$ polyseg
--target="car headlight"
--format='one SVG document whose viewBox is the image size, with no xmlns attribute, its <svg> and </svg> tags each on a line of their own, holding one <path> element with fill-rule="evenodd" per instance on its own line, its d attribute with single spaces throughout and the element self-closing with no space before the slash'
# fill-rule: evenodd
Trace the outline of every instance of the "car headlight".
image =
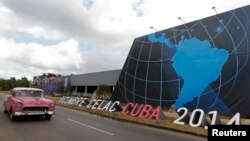
<svg viewBox="0 0 250 141">
<path fill-rule="evenodd" d="M 53 101 L 50 105 L 50 107 L 54 107 L 55 105 Z"/>
<path fill-rule="evenodd" d="M 19 103 L 16 103 L 16 107 L 20 108 L 20 106 L 21 108 L 23 104 L 21 102 L 17 102 Z"/>
</svg>

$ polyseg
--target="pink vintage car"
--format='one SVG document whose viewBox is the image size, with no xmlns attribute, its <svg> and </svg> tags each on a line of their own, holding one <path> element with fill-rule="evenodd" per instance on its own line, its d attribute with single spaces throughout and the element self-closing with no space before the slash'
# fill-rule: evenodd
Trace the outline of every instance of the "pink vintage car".
<svg viewBox="0 0 250 141">
<path fill-rule="evenodd" d="M 10 96 L 5 100 L 3 104 L 5 109 L 4 110 L 5 113 L 9 113 L 10 117 L 11 120 L 15 120 L 18 116 L 40 115 L 45 117 L 48 121 L 55 112 L 55 105 L 53 101 L 48 99 L 44 98 L 44 94 L 43 90 L 35 88 L 14 88 L 11 92 L 11 96 Z"/>
</svg>

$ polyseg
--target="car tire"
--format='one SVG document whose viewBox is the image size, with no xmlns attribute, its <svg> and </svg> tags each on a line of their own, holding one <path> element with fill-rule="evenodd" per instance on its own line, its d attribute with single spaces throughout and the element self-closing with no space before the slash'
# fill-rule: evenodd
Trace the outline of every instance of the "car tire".
<svg viewBox="0 0 250 141">
<path fill-rule="evenodd" d="M 45 118 L 46 120 L 50 120 L 52 116 L 53 115 L 47 115 L 46 113 Z"/>
<path fill-rule="evenodd" d="M 5 108 L 4 111 L 5 114 L 8 113 L 8 112 Z"/>
<path fill-rule="evenodd" d="M 11 110 L 9 115 L 11 120 L 11 121 L 15 121 L 16 119 L 16 117 L 12 111 Z"/>
</svg>

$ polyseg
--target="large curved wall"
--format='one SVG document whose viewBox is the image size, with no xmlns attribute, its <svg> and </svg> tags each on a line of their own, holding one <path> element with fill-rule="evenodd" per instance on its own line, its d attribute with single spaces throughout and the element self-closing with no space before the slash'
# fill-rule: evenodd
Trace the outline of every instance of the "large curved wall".
<svg viewBox="0 0 250 141">
<path fill-rule="evenodd" d="M 154 105 L 159 105 L 163 107 L 168 107 L 175 103 L 176 108 L 182 107 L 186 107 L 190 109 L 201 108 L 207 111 L 216 110 L 220 113 L 229 115 L 240 111 L 244 115 L 250 116 L 250 59 L 249 55 L 250 49 L 250 6 L 246 6 L 241 8 L 223 13 L 182 25 L 140 37 L 135 39 L 122 70 L 113 95 L 112 100 L 119 100 L 122 102 L 129 102 L 146 103 Z"/>
</svg>

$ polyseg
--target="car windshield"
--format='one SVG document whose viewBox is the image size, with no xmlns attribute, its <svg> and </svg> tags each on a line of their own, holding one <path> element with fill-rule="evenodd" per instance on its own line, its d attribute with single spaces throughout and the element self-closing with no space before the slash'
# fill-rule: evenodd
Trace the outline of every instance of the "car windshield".
<svg viewBox="0 0 250 141">
<path fill-rule="evenodd" d="M 21 90 L 16 92 L 16 96 L 27 97 L 43 97 L 43 92 L 42 91 L 30 90 Z"/>
</svg>

